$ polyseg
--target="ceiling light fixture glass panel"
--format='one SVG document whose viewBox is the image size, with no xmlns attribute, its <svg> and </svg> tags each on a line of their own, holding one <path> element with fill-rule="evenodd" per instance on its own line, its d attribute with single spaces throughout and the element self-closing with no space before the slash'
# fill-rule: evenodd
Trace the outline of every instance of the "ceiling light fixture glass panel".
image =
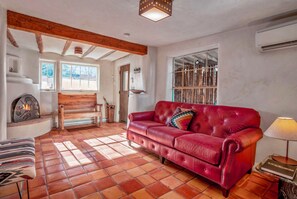
<svg viewBox="0 0 297 199">
<path fill-rule="evenodd" d="M 165 18 L 171 16 L 172 12 L 172 1 L 174 0 L 140 0 L 139 12 L 139 16 L 140 15 L 149 19 L 156 22 Z"/>
</svg>

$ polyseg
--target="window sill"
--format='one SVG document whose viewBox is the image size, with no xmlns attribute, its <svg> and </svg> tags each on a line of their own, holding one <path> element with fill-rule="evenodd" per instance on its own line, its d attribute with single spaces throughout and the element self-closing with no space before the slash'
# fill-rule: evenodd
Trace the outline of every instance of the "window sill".
<svg viewBox="0 0 297 199">
<path fill-rule="evenodd" d="M 97 93 L 100 91 L 98 90 L 62 90 L 59 92 L 72 93 Z"/>
</svg>

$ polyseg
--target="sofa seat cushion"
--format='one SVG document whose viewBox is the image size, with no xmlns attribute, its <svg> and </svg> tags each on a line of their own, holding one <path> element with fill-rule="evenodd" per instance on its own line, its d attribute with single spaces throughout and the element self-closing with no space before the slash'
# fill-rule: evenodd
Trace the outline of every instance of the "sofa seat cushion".
<svg viewBox="0 0 297 199">
<path fill-rule="evenodd" d="M 180 151 L 195 157 L 206 162 L 210 163 L 214 165 L 218 165 L 220 162 L 222 151 L 222 146 L 224 139 L 207 135 L 203 134 L 195 133 L 194 134 L 184 135 L 177 137 L 175 141 L 174 148 L 175 148 Z"/>
<path fill-rule="evenodd" d="M 147 137 L 161 144 L 163 144 L 167 146 L 172 147 L 174 146 L 174 139 L 178 137 L 186 134 L 190 134 L 192 132 L 182 130 L 172 127 L 163 126 L 159 126 L 157 127 L 152 127 L 147 130 Z"/>
<path fill-rule="evenodd" d="M 160 126 L 165 126 L 164 124 L 152 121 L 134 121 L 129 124 L 129 130 L 133 131 L 134 132 L 142 135 L 146 135 L 147 133 L 147 129 L 151 127 Z"/>
</svg>

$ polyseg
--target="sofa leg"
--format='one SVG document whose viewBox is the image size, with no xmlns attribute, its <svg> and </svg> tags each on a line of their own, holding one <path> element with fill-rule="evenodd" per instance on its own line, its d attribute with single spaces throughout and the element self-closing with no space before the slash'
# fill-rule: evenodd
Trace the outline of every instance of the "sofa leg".
<svg viewBox="0 0 297 199">
<path fill-rule="evenodd" d="M 252 173 L 252 168 L 248 170 L 247 173 L 250 174 Z"/>
<path fill-rule="evenodd" d="M 160 162 L 160 163 L 164 164 L 165 160 L 165 158 L 161 156 L 159 156 Z"/>
<path fill-rule="evenodd" d="M 220 188 L 222 189 L 222 193 L 225 198 L 227 198 L 229 194 L 230 190 L 224 189 L 226 188 Z"/>
<path fill-rule="evenodd" d="M 132 147 L 131 142 L 131 140 L 128 140 L 128 145 Z"/>
</svg>

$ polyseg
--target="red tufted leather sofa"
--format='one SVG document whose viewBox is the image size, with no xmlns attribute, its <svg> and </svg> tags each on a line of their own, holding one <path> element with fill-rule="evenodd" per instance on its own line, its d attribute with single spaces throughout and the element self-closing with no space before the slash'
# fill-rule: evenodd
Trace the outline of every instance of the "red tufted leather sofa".
<svg viewBox="0 0 297 199">
<path fill-rule="evenodd" d="M 204 177 L 218 184 L 222 187 L 223 195 L 227 197 L 232 186 L 244 176 L 248 172 L 250 172 L 254 164 L 255 158 L 256 145 L 257 141 L 263 137 L 262 131 L 259 127 L 260 123 L 260 117 L 258 112 L 252 109 L 235 107 L 194 104 L 193 104 L 161 101 L 156 104 L 155 111 L 132 113 L 129 116 L 130 123 L 127 131 L 127 137 L 131 145 L 132 141 L 158 154 L 162 163 L 167 159 Z M 195 115 L 190 124 L 188 131 L 180 130 L 166 125 L 170 119 L 177 107 L 187 108 L 195 111 Z"/>
</svg>

